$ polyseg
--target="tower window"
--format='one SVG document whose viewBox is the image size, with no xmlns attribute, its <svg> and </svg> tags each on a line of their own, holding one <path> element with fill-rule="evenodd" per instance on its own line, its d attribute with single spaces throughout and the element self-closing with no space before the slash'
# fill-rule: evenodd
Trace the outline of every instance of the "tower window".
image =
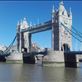
<svg viewBox="0 0 82 82">
<path fill-rule="evenodd" d="M 62 15 L 64 15 L 64 11 L 63 10 Z"/>
<path fill-rule="evenodd" d="M 68 33 L 66 29 L 64 32 L 65 35 L 68 35 Z"/>
</svg>

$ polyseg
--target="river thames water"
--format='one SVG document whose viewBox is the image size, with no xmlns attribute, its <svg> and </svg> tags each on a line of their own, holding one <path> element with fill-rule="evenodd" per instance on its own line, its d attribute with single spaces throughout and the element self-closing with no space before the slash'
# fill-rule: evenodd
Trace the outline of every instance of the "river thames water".
<svg viewBox="0 0 82 82">
<path fill-rule="evenodd" d="M 0 82 L 82 82 L 82 63 L 79 68 L 71 68 L 57 67 L 50 67 L 38 65 L 37 64 L 35 65 L 21 64 L 12 64 L 0 63 Z"/>
</svg>

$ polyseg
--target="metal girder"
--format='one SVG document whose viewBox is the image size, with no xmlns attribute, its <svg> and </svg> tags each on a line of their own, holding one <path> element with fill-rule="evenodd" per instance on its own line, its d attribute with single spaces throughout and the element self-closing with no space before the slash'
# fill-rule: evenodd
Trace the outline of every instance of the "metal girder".
<svg viewBox="0 0 82 82">
<path fill-rule="evenodd" d="M 28 28 L 29 29 L 22 29 L 21 32 L 28 32 L 32 34 L 44 31 L 52 29 L 52 21 L 51 20 L 46 22 L 45 22 L 41 24 L 36 25 Z"/>
</svg>

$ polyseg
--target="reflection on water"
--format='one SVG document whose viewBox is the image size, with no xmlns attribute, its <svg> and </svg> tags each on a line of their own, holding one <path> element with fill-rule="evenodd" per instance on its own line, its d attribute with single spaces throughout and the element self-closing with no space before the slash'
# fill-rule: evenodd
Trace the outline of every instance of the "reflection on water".
<svg viewBox="0 0 82 82">
<path fill-rule="evenodd" d="M 44 67 L 37 65 L 20 64 L 2 64 L 1 62 L 0 67 L 0 82 L 82 82 L 82 66 L 79 68 L 70 68 L 56 67 Z"/>
</svg>

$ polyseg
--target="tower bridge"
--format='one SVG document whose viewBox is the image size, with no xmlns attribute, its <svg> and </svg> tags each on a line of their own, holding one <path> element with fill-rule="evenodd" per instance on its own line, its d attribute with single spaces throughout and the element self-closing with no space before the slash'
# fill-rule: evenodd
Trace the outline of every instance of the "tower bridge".
<svg viewBox="0 0 82 82">
<path fill-rule="evenodd" d="M 22 48 L 26 48 L 28 51 L 28 52 L 32 51 L 30 50 L 31 46 L 31 35 L 35 33 L 37 33 L 48 30 L 52 30 L 52 41 L 51 39 L 52 44 L 51 47 L 52 45 L 52 50 L 62 51 L 70 49 L 68 50 L 71 50 L 72 46 L 72 37 L 67 31 L 61 23 L 62 23 L 66 26 L 71 30 L 72 28 L 72 13 L 70 8 L 70 12 L 66 11 L 66 9 L 65 9 L 63 1 L 61 1 L 57 12 L 54 7 L 53 5 L 52 14 L 52 19 L 41 24 L 40 24 L 33 26 L 29 26 L 26 20 L 27 19 L 25 19 L 17 25 L 17 44 L 18 46 L 17 47 L 19 52 L 19 48 L 21 52 Z"/>
<path fill-rule="evenodd" d="M 54 63 L 52 62 L 57 63 L 58 61 L 58 63 L 62 62 L 64 63 L 65 61 L 65 66 L 70 67 L 76 67 L 77 65 L 77 59 L 76 55 L 78 54 L 82 54 L 82 52 L 71 51 L 72 47 L 72 30 L 71 32 L 72 28 L 72 13 L 70 8 L 70 12 L 66 11 L 66 9 L 65 9 L 63 1 L 61 1 L 59 5 L 59 6 L 58 10 L 55 10 L 54 5 L 52 11 L 52 16 L 51 20 L 45 22 L 40 24 L 38 24 L 34 26 L 29 26 L 26 20 L 26 18 L 24 18 L 24 20 L 18 23 L 17 26 L 17 31 L 15 40 L 16 38 L 17 40 L 17 54 L 13 53 L 13 54 L 12 56 L 12 52 L 9 58 L 11 59 L 15 58 L 13 59 L 21 59 L 22 61 L 22 54 L 23 56 L 23 60 L 25 57 L 25 61 L 28 61 L 30 58 L 33 62 L 35 60 L 34 57 L 35 55 L 39 54 L 43 54 L 44 56 L 43 62 L 46 63 L 46 62 L 49 63 Z M 31 49 L 32 44 L 31 41 L 31 36 L 32 34 L 42 32 L 47 30 L 51 30 L 52 32 L 52 41 L 51 39 L 52 45 L 52 49 L 47 51 L 37 52 L 32 52 Z M 13 45 L 10 45 L 9 48 L 10 50 L 10 47 Z M 71 66 L 70 64 L 71 61 Z"/>
</svg>

